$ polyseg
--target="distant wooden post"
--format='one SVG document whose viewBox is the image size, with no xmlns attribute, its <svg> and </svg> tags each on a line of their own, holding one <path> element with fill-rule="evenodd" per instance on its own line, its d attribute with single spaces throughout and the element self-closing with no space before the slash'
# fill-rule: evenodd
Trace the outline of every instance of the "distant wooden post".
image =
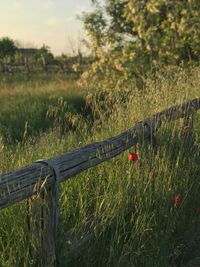
<svg viewBox="0 0 200 267">
<path fill-rule="evenodd" d="M 148 138 L 146 138 L 146 141 L 144 136 L 145 143 L 146 142 L 148 144 L 150 144 L 151 148 L 151 154 L 153 155 L 154 153 L 154 156 L 157 152 L 157 141 L 155 135 L 155 134 L 152 123 L 145 123 L 144 125 L 144 129 L 145 127 L 149 128 L 149 133 L 150 133 Z"/>
<path fill-rule="evenodd" d="M 194 146 L 194 133 L 193 129 L 194 125 L 194 113 L 190 114 L 186 114 L 186 115 L 183 120 L 183 124 L 181 130 L 180 136 L 183 142 L 183 146 L 184 148 L 187 152 L 191 152 Z"/>
</svg>

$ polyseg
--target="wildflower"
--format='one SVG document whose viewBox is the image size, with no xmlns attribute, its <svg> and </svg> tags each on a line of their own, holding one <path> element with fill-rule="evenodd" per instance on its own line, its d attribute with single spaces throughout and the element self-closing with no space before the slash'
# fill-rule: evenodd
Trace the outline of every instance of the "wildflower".
<svg viewBox="0 0 200 267">
<path fill-rule="evenodd" d="M 200 213 L 200 207 L 198 207 L 197 210 L 198 213 Z"/>
<path fill-rule="evenodd" d="M 128 157 L 130 161 L 131 160 L 134 161 L 138 161 L 139 159 L 139 155 L 136 153 L 129 153 Z"/>
<path fill-rule="evenodd" d="M 176 206 L 176 208 L 180 206 L 181 202 L 181 199 L 179 195 L 175 195 L 173 198 L 173 203 L 175 208 Z"/>
</svg>

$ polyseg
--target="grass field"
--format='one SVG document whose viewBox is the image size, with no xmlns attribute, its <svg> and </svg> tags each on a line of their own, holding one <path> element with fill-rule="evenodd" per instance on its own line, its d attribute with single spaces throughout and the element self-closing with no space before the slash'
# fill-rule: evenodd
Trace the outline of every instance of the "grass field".
<svg viewBox="0 0 200 267">
<path fill-rule="evenodd" d="M 198 111 L 194 119 L 194 147 L 189 151 L 184 146 L 184 140 L 181 135 L 182 120 L 165 124 L 156 134 L 158 149 L 157 154 L 152 154 L 152 147 L 142 143 L 139 153 L 139 161 L 135 162 L 128 160 L 128 152 L 135 152 L 135 147 L 111 160 L 84 172 L 72 179 L 62 184 L 59 232 L 57 246 L 57 266 L 105 266 L 164 267 L 183 266 L 192 259 L 200 255 L 199 225 L 200 221 L 200 202 L 199 198 L 200 182 L 200 115 Z M 0 174 L 26 165 L 40 158 L 46 159 L 92 142 L 106 139 L 130 127 L 136 122 L 168 107 L 196 97 L 200 97 L 200 68 L 181 69 L 162 74 L 158 74 L 156 78 L 146 78 L 146 89 L 142 90 L 134 88 L 127 93 L 112 91 L 105 92 L 89 91 L 85 88 L 78 87 L 75 80 L 57 78 L 45 81 L 10 82 L 2 81 L 0 85 Z M 0 266 L 4 267 L 17 266 L 34 266 L 34 260 L 30 257 L 28 247 L 31 243 L 34 252 L 34 239 L 27 241 L 26 205 L 25 201 L 0 211 Z M 77 242 L 89 232 L 90 242 L 77 252 L 73 252 Z M 180 203 L 174 204 L 173 200 L 176 195 L 180 198 Z"/>
</svg>

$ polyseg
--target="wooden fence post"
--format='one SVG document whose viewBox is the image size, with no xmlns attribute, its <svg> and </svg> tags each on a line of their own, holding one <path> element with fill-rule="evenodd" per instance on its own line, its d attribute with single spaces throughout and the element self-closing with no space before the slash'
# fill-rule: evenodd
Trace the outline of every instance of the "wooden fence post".
<svg viewBox="0 0 200 267">
<path fill-rule="evenodd" d="M 50 171 L 54 171 L 55 180 L 54 184 L 47 188 L 45 184 L 48 178 L 47 176 L 41 185 L 39 185 L 39 191 L 36 197 L 31 199 L 27 202 L 28 220 L 27 219 L 29 231 L 34 231 L 36 236 L 36 252 L 34 256 L 30 255 L 31 257 L 36 258 L 36 266 L 43 267 L 54 267 L 56 259 L 56 240 L 58 223 L 59 207 L 59 171 L 56 166 L 56 164 L 53 164 L 51 161 L 41 160 L 36 161 L 44 166 L 41 167 L 48 167 Z M 31 248 L 28 249 L 31 251 Z"/>
<path fill-rule="evenodd" d="M 193 130 L 194 124 L 194 113 L 193 113 L 190 115 L 186 114 L 186 115 L 183 120 L 183 126 L 182 126 L 180 135 L 182 140 L 183 140 L 183 146 L 186 151 L 189 152 L 193 149 L 194 145 L 194 134 Z"/>
<path fill-rule="evenodd" d="M 146 147 L 147 146 L 150 145 L 151 152 L 152 156 L 153 154 L 156 155 L 157 151 L 157 140 L 155 134 L 155 132 L 153 130 L 153 126 L 151 122 L 145 122 L 143 126 L 145 131 L 145 127 L 146 129 L 147 127 L 149 134 L 148 138 L 145 138 L 145 132 L 144 133 L 143 131 L 143 135 L 143 139 L 142 141 Z"/>
<path fill-rule="evenodd" d="M 39 249 L 38 253 L 40 257 L 39 262 L 40 260 L 40 266 L 43 267 L 43 266 L 48 267 L 52 267 L 55 265 L 56 255 L 55 246 L 56 248 L 56 237 L 55 228 L 56 220 L 55 216 L 56 210 L 56 202 L 54 196 L 54 188 L 49 188 L 51 189 L 46 190 L 43 195 L 44 205 L 40 208 L 41 210 L 41 221 L 40 228 L 41 226 L 40 233 L 41 233 L 40 237 L 41 247 L 39 247 Z"/>
</svg>

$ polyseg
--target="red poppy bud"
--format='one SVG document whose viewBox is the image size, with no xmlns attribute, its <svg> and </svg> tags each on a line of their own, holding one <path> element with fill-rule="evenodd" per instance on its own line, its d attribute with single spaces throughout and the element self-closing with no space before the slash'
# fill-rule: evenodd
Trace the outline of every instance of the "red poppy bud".
<svg viewBox="0 0 200 267">
<path fill-rule="evenodd" d="M 137 153 L 129 153 L 128 157 L 130 161 L 131 160 L 134 161 L 138 161 L 139 159 L 139 157 Z"/>
<path fill-rule="evenodd" d="M 183 126 L 182 129 L 183 132 L 188 132 L 192 131 L 192 126 L 188 124 L 187 124 Z"/>
<path fill-rule="evenodd" d="M 156 179 L 157 173 L 153 170 L 151 170 L 149 173 L 149 178 L 153 180 L 155 177 Z"/>
<path fill-rule="evenodd" d="M 176 206 L 176 208 L 180 206 L 181 202 L 181 199 L 179 195 L 175 195 L 173 198 L 173 203 L 175 208 Z"/>
</svg>

